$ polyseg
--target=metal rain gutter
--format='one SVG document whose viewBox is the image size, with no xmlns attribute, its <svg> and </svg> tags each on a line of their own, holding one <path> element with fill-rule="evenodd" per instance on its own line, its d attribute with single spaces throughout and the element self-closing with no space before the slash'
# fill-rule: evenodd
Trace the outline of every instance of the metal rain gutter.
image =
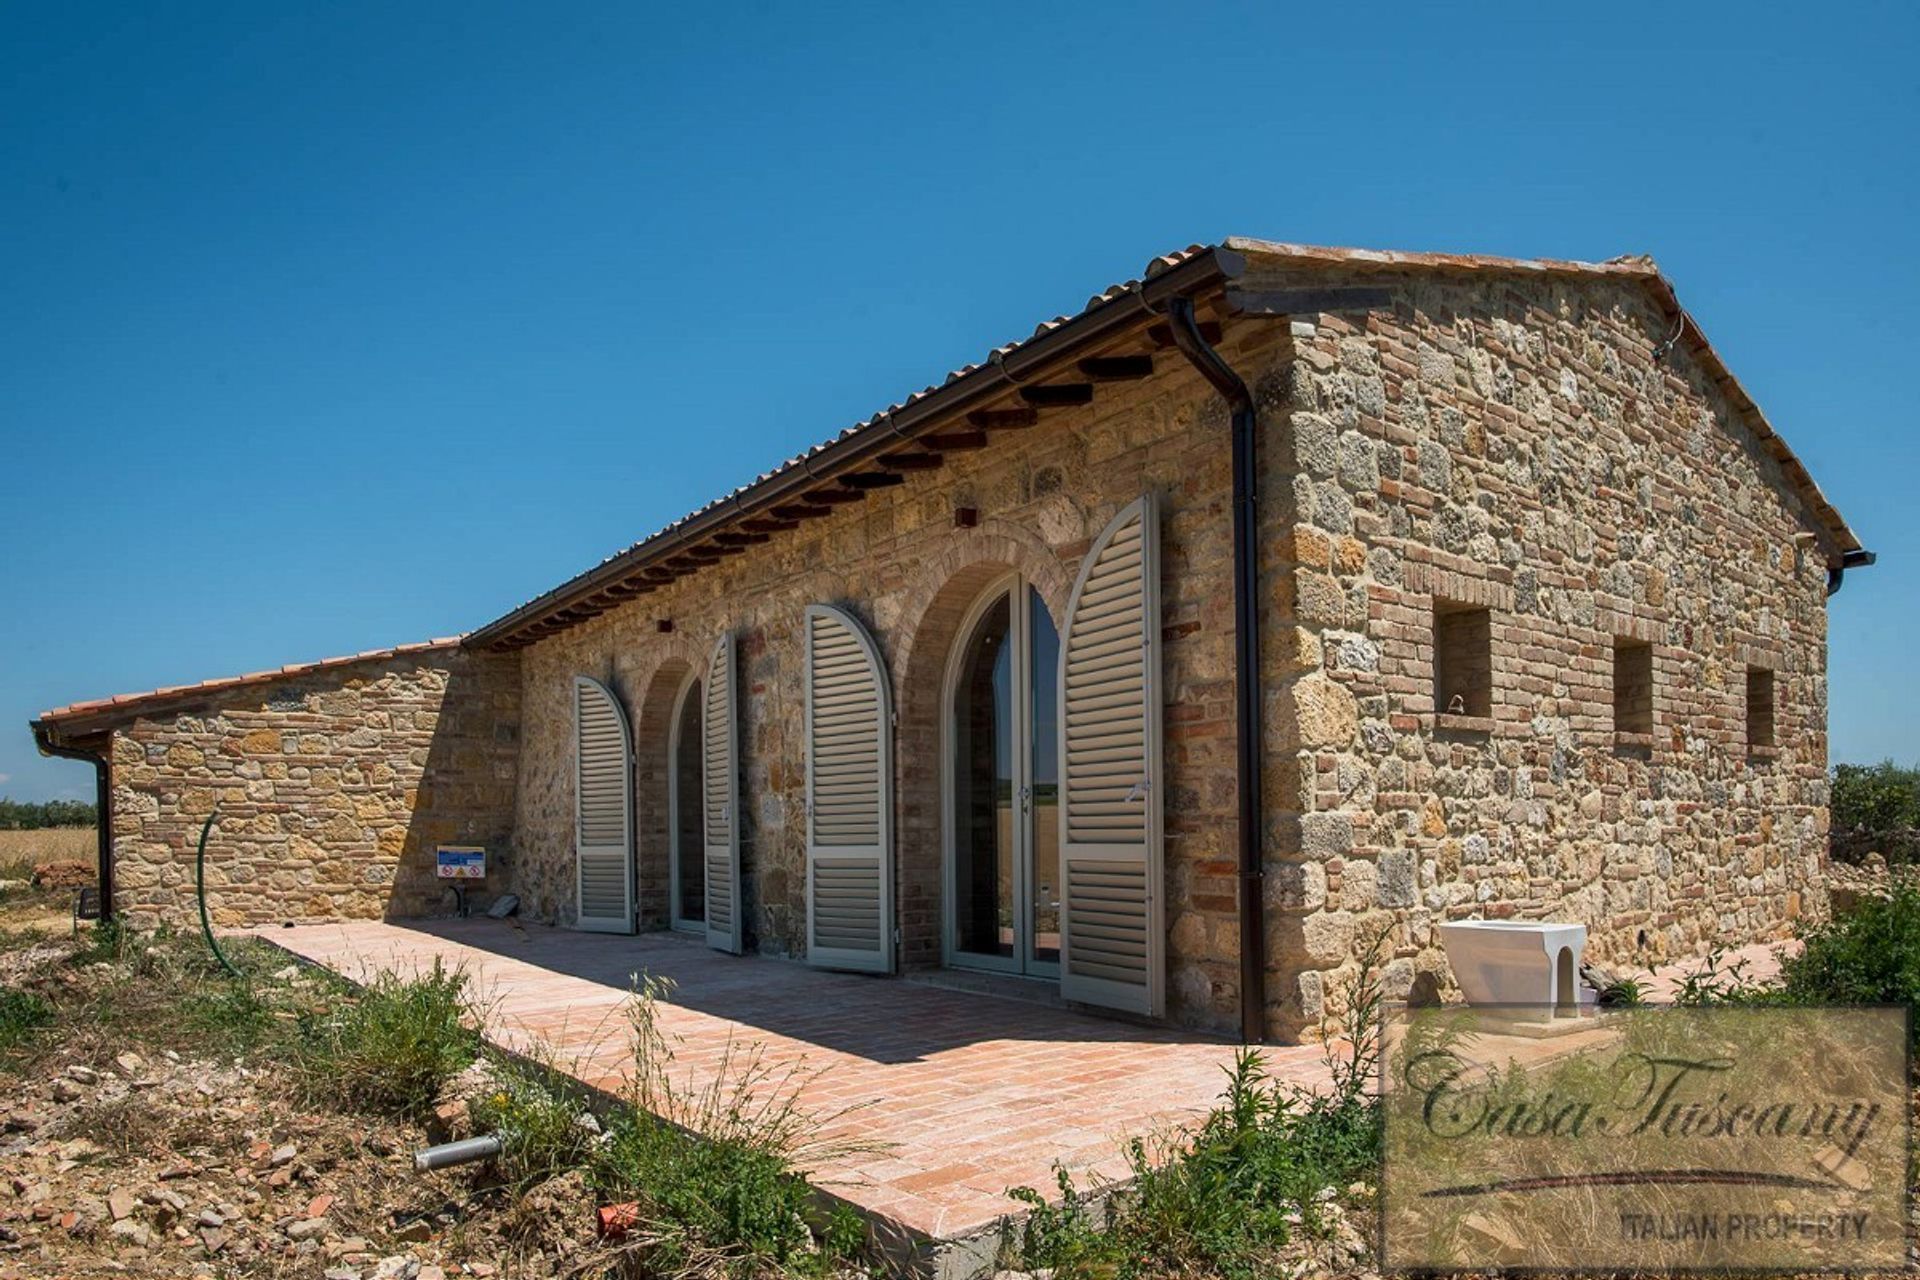
<svg viewBox="0 0 1920 1280">
<path fill-rule="evenodd" d="M 484 648 L 615 585 L 738 520 L 763 511 L 900 446 L 901 440 L 976 408 L 982 408 L 1083 348 L 1106 342 L 1150 315 L 1158 319 L 1170 298 L 1196 293 L 1240 276 L 1245 267 L 1245 256 L 1227 248 L 1206 249 L 1053 328 L 1029 339 L 905 405 L 876 416 L 859 429 L 812 452 L 778 472 L 710 506 L 473 632 L 465 641 L 469 647 Z"/>
<path fill-rule="evenodd" d="M 1838 593 L 1844 582 L 1845 571 L 1849 568 L 1855 568 L 1873 566 L 1877 561 L 1877 553 L 1862 549 L 1844 551 L 1839 562 L 1829 568 L 1826 595 L 1830 598 Z"/>
<path fill-rule="evenodd" d="M 92 763 L 96 773 L 96 800 L 97 874 L 102 920 L 110 919 L 113 914 L 112 815 L 109 750 L 95 753 L 57 743 L 52 736 L 51 726 L 36 720 L 28 722 L 37 748 L 42 755 Z"/>
<path fill-rule="evenodd" d="M 1264 886 L 1261 774 L 1262 723 L 1259 681 L 1259 620 L 1258 495 L 1257 491 L 1258 415 L 1247 384 L 1199 332 L 1191 297 L 1176 296 L 1168 300 L 1167 312 L 1175 345 L 1201 375 L 1228 401 L 1231 414 L 1235 667 L 1236 767 L 1241 1036 L 1247 1044 L 1265 1039 Z"/>
</svg>

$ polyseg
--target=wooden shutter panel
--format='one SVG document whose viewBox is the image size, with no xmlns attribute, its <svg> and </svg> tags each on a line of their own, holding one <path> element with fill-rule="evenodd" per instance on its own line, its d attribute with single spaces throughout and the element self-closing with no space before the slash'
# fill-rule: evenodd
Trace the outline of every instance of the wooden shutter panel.
<svg viewBox="0 0 1920 1280">
<path fill-rule="evenodd" d="M 730 634 L 719 639 L 711 658 L 704 690 L 702 772 L 702 788 L 705 829 L 707 940 L 710 947 L 738 954 L 743 950 L 741 884 L 738 723 L 734 640 Z"/>
<path fill-rule="evenodd" d="M 1157 521 L 1152 497 L 1143 497 L 1119 512 L 1090 549 L 1072 593 L 1061 651 L 1061 844 L 1065 883 L 1062 904 L 1062 994 L 1070 999 L 1159 1017 L 1164 1007 L 1163 858 Z"/>
<path fill-rule="evenodd" d="M 880 655 L 864 628 L 849 614 L 824 604 L 807 608 L 806 723 L 808 962 L 821 967 L 890 973 L 892 966 L 892 781 L 890 693 Z"/>
<path fill-rule="evenodd" d="M 577 676 L 574 683 L 576 735 L 576 849 L 577 877 L 576 924 L 582 930 L 632 932 L 634 925 L 632 870 L 632 758 L 629 726 L 622 706 L 610 690 L 595 680 Z"/>
</svg>

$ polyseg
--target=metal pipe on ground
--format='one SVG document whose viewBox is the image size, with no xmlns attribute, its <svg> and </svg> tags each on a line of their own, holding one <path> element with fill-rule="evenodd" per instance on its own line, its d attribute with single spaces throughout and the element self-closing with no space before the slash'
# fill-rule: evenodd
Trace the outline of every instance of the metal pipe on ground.
<svg viewBox="0 0 1920 1280">
<path fill-rule="evenodd" d="M 493 1158 L 501 1154 L 503 1145 L 499 1135 L 484 1135 L 463 1140 L 430 1146 L 416 1151 L 414 1155 L 415 1172 L 427 1172 Z"/>
</svg>

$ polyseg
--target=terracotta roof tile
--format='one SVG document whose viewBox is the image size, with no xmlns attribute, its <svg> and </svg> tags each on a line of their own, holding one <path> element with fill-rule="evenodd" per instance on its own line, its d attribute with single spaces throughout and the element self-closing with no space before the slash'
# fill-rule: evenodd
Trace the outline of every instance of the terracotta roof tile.
<svg viewBox="0 0 1920 1280">
<path fill-rule="evenodd" d="M 1231 254 L 1285 259 L 1307 265 L 1378 267 L 1435 271 L 1537 273 L 1575 277 L 1618 277 L 1644 280 L 1670 313 L 1681 321 L 1691 351 L 1749 420 L 1844 551 L 1859 548 L 1860 543 L 1682 307 L 1672 287 L 1652 258 L 1633 254 L 1598 263 L 1555 259 L 1524 259 L 1478 254 L 1443 254 L 1306 245 L 1244 237 L 1229 237 L 1217 248 Z M 999 364 L 1036 339 L 1068 326 L 1197 257 L 1217 251 L 1215 247 L 1197 244 L 1151 259 L 1139 280 L 1124 281 L 1092 295 L 1079 315 L 1056 317 L 1037 325 L 1030 336 L 992 349 L 983 360 L 953 368 L 938 386 L 928 386 L 761 473 L 752 482 L 729 491 L 599 562 L 597 566 L 512 610 L 482 631 L 490 631 L 539 604 L 541 619 L 561 613 L 602 588 L 589 582 L 600 568 L 628 559 L 638 567 L 651 544 L 662 543 L 689 525 L 731 505 L 739 509 L 752 492 L 800 467 L 812 475 L 812 460 L 833 445 L 886 427 L 895 415 L 980 370 Z M 459 645 L 464 637 L 449 637 L 230 678 L 76 703 L 43 714 L 42 721 L 61 720 L 109 708 L 122 709 L 364 662 Z M 531 626 L 531 618 L 514 623 Z"/>
<path fill-rule="evenodd" d="M 1526 259 L 1480 254 L 1447 254 L 1308 245 L 1246 237 L 1228 237 L 1217 247 L 1234 254 L 1287 259 L 1307 265 L 1371 266 L 1436 271 L 1536 273 L 1577 277 L 1619 277 L 1644 280 L 1694 336 L 1693 351 L 1749 415 L 1761 437 L 1778 443 L 1782 462 L 1843 550 L 1859 548 L 1859 541 L 1813 482 L 1789 451 L 1684 310 L 1652 257 L 1626 254 L 1604 262 L 1552 259 Z M 730 491 L 618 551 L 547 593 L 531 598 L 480 630 L 490 634 L 517 615 L 547 601 L 542 617 L 549 617 L 578 603 L 571 592 L 587 589 L 589 578 L 619 560 L 642 560 L 650 544 L 659 543 L 729 504 L 738 505 L 757 488 L 801 466 L 828 446 L 877 429 L 893 415 L 939 390 L 930 386 L 758 475 L 753 482 Z M 1140 285 L 1216 248 L 1195 244 L 1150 260 L 1141 278 L 1115 284 L 1092 296 L 1078 317 L 1060 316 L 1038 325 L 1029 337 L 994 348 L 984 360 L 949 371 L 943 387 L 1010 356 L 1034 339 L 1083 318 L 1092 310 L 1138 289 Z M 531 625 L 535 619 L 520 619 L 515 626 Z"/>
<path fill-rule="evenodd" d="M 464 643 L 464 636 L 452 636 L 282 666 L 278 668 L 180 685 L 165 686 L 151 690 L 77 702 L 43 712 L 38 718 L 39 722 L 51 724 L 103 711 L 135 710 L 187 697 L 201 697 L 208 694 L 281 681 L 288 678 L 409 655 L 457 648 Z"/>
</svg>

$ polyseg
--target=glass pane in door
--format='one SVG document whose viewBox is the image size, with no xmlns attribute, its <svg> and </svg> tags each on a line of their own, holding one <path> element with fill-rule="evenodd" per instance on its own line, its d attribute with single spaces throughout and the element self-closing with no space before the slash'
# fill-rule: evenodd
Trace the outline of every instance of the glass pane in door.
<svg viewBox="0 0 1920 1280">
<path fill-rule="evenodd" d="M 1013 698 L 1010 597 L 1004 594 L 985 611 L 962 652 L 952 711 L 954 730 L 954 949 L 974 955 L 1014 958 L 1014 818 L 1016 801 L 1012 733 Z"/>
<path fill-rule="evenodd" d="M 1029 588 L 1031 781 L 1032 800 L 1029 833 L 1032 852 L 1030 962 L 1057 964 L 1060 957 L 1060 902 L 1063 874 L 1059 854 L 1058 668 L 1060 639 L 1039 592 Z"/>
<path fill-rule="evenodd" d="M 705 919 L 704 875 L 705 863 L 704 834 L 702 823 L 701 766 L 698 751 L 702 740 L 700 722 L 702 699 L 698 683 L 684 696 L 675 738 L 676 756 L 671 784 L 675 787 L 675 815 L 674 852 L 677 863 L 678 899 L 673 909 L 679 920 L 696 921 Z"/>
</svg>

